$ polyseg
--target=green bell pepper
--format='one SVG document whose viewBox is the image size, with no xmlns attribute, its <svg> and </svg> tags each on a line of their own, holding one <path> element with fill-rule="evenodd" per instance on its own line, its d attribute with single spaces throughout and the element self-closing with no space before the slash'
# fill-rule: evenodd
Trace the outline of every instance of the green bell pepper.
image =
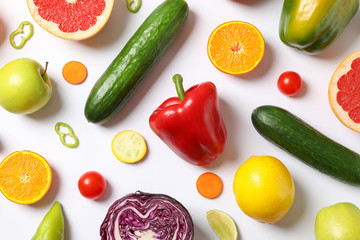
<svg viewBox="0 0 360 240">
<path fill-rule="evenodd" d="M 343 31 L 358 10 L 359 6 L 359 0 L 284 0 L 280 21 L 279 32 L 281 41 L 287 45 L 309 54 L 318 54 L 332 43 Z"/>
</svg>

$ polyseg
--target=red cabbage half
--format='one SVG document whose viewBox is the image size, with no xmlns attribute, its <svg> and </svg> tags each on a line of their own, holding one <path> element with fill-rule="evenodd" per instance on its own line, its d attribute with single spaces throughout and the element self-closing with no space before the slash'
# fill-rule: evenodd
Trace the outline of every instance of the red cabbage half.
<svg viewBox="0 0 360 240">
<path fill-rule="evenodd" d="M 138 191 L 134 193 L 129 194 L 117 200 L 111 205 L 105 218 L 100 228 L 100 235 L 102 240 L 138 240 L 153 239 L 176 240 L 192 240 L 194 235 L 193 222 L 188 210 L 179 202 L 170 196 L 163 194 L 155 194 Z"/>
</svg>

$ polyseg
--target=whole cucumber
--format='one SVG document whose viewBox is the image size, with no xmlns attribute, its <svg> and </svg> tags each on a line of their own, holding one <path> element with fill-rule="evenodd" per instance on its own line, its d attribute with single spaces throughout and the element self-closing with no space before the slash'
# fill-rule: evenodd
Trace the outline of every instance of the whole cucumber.
<svg viewBox="0 0 360 240">
<path fill-rule="evenodd" d="M 256 130 L 264 137 L 281 148 L 292 154 L 303 162 L 312 167 L 341 181 L 354 185 L 360 185 L 360 155 L 357 153 L 330 139 L 303 121 L 286 110 L 275 106 L 261 106 L 253 110 L 251 118 L 253 124 Z"/>
<path fill-rule="evenodd" d="M 166 0 L 156 8 L 148 17 L 129 40 L 117 56 L 108 67 L 98 80 L 92 89 L 86 102 L 85 109 L 85 116 L 89 122 L 96 123 L 104 123 L 120 111 L 146 77 L 168 49 L 185 25 L 189 11 L 188 4 L 183 0 Z"/>
</svg>

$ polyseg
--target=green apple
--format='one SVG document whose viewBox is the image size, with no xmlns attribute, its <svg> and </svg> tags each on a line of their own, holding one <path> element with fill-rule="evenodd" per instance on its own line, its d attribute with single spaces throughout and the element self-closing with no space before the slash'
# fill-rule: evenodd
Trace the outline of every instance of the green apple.
<svg viewBox="0 0 360 240">
<path fill-rule="evenodd" d="M 52 86 L 45 69 L 36 61 L 28 58 L 21 58 L 10 62 L 0 69 L 0 105 L 9 112 L 20 114 L 30 114 L 40 109 L 47 104 L 52 94 Z"/>
<path fill-rule="evenodd" d="M 352 203 L 345 202 L 341 202 L 327 207 L 322 208 L 318 213 L 316 217 L 315 224 L 315 240 L 360 240 L 360 209 Z"/>
</svg>

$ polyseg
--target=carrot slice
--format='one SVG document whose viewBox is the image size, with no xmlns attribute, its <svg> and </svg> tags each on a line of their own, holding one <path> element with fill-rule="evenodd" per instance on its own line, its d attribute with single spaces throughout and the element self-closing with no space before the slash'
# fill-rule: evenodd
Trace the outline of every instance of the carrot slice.
<svg viewBox="0 0 360 240">
<path fill-rule="evenodd" d="M 86 79 L 87 75 L 87 70 L 86 66 L 82 63 L 77 61 L 71 61 L 67 63 L 66 63 L 63 68 L 62 70 L 62 74 L 65 80 L 70 83 L 73 84 L 79 84 L 83 82 Z"/>
<path fill-rule="evenodd" d="M 206 198 L 212 199 L 217 197 L 221 194 L 223 186 L 223 182 L 219 176 L 211 172 L 205 172 L 198 177 L 196 184 L 197 189 L 200 195 Z"/>
</svg>

